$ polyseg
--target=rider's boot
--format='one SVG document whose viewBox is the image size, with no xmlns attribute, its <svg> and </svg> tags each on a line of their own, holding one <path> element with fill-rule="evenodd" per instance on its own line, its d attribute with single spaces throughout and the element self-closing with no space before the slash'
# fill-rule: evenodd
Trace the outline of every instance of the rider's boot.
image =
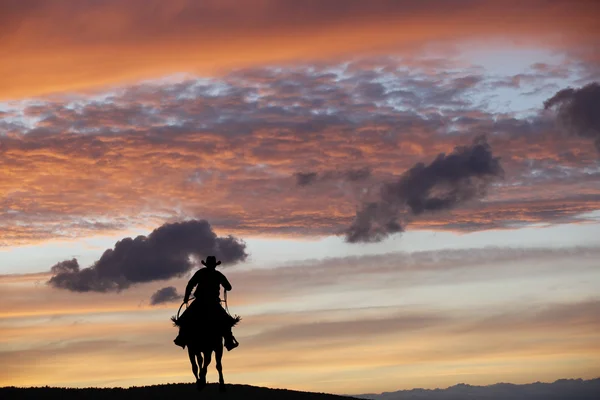
<svg viewBox="0 0 600 400">
<path fill-rule="evenodd" d="M 184 336 L 181 331 L 181 328 L 180 331 L 177 337 L 175 338 L 174 343 L 178 346 L 182 347 L 182 349 L 185 349 L 186 345 L 186 342 Z"/>
<path fill-rule="evenodd" d="M 224 337 L 225 339 L 225 346 L 228 351 L 230 351 L 235 348 L 239 346 L 239 344 L 231 332 L 227 332 Z"/>
</svg>

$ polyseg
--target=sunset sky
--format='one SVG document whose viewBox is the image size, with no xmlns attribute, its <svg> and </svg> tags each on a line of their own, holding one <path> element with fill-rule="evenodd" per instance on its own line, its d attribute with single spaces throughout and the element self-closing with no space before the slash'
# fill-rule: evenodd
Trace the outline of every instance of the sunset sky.
<svg viewBox="0 0 600 400">
<path fill-rule="evenodd" d="M 198 259 L 215 253 L 232 285 L 228 307 L 243 320 L 233 331 L 241 346 L 223 357 L 226 382 L 345 394 L 503 382 L 519 383 L 600 377 L 600 5 L 597 1 L 560 0 L 364 0 L 102 0 L 1 0 L 0 5 L 0 386 L 112 387 L 194 381 L 186 352 L 172 343 L 177 333 L 169 318 L 177 312 L 187 280 L 198 267 Z M 217 380 L 213 363 L 208 380 Z"/>
</svg>

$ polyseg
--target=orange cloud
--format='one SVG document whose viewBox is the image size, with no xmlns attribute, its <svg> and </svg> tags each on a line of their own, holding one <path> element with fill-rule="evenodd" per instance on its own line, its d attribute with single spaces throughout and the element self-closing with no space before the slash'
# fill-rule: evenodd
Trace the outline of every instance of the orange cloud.
<svg viewBox="0 0 600 400">
<path fill-rule="evenodd" d="M 190 0 L 158 1 L 111 1 L 84 3 L 74 0 L 54 2 L 8 0 L 2 3 L 0 47 L 7 56 L 0 67 L 1 98 L 18 98 L 127 82 L 183 72 L 209 74 L 217 74 L 227 69 L 256 65 L 312 59 L 328 59 L 360 53 L 416 51 L 429 44 L 442 43 L 446 46 L 461 41 L 477 41 L 507 38 L 519 42 L 530 42 L 551 47 L 580 47 L 597 41 L 600 30 L 595 17 L 599 11 L 597 3 L 586 1 L 480 1 L 461 0 L 450 3 L 441 0 L 413 1 L 376 0 L 367 2 L 333 0 L 325 2 L 265 1 L 253 0 L 240 3 L 229 1 L 211 1 L 199 3 Z"/>
</svg>

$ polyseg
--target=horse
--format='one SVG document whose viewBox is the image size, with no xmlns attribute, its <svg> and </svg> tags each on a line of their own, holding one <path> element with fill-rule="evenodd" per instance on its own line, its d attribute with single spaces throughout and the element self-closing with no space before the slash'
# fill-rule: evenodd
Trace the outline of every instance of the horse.
<svg viewBox="0 0 600 400">
<path fill-rule="evenodd" d="M 202 390 L 206 386 L 207 382 L 206 378 L 208 367 L 212 360 L 213 351 L 215 355 L 216 366 L 219 376 L 219 389 L 222 393 L 226 391 L 222 368 L 223 344 L 223 333 L 215 316 L 209 313 L 204 315 L 199 319 L 194 320 L 191 327 L 191 333 L 187 341 L 188 355 L 198 390 Z M 235 317 L 231 317 L 231 327 L 235 326 L 242 318 L 236 315 Z M 170 318 L 175 326 L 180 326 L 179 311 L 178 316 Z"/>
<path fill-rule="evenodd" d="M 224 380 L 222 367 L 223 345 L 223 339 L 219 332 L 214 331 L 198 337 L 193 342 L 188 344 L 188 354 L 194 376 L 196 380 L 196 386 L 198 390 L 202 390 L 206 386 L 207 382 L 206 378 L 208 367 L 212 360 L 212 352 L 215 354 L 216 367 L 219 377 L 219 389 L 222 393 L 226 391 L 226 385 Z"/>
</svg>

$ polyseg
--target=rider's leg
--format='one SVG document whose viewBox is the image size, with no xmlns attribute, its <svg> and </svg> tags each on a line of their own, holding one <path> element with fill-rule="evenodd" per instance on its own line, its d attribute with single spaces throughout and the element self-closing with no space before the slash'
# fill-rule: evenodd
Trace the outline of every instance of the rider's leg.
<svg viewBox="0 0 600 400">
<path fill-rule="evenodd" d="M 225 346 L 229 352 L 230 351 L 239 346 L 239 344 L 233 335 L 231 325 L 229 324 L 230 325 L 225 325 L 226 327 L 223 331 L 223 336 L 225 340 Z M 229 319 L 225 320 L 229 322 Z"/>
<path fill-rule="evenodd" d="M 218 314 L 221 325 L 223 329 L 223 337 L 225 340 L 225 346 L 229 352 L 240 345 L 235 338 L 232 333 L 232 326 L 235 320 L 226 312 L 224 308 L 219 305 L 218 310 Z"/>
<path fill-rule="evenodd" d="M 188 308 L 186 308 L 178 320 L 179 328 L 179 333 L 174 342 L 177 346 L 181 346 L 184 350 L 187 342 L 187 336 L 189 335 L 190 325 L 192 322 L 191 320 L 197 311 L 197 305 L 195 305 L 195 302 L 192 302 Z"/>
<path fill-rule="evenodd" d="M 225 340 L 225 346 L 229 352 L 230 351 L 239 346 L 239 344 L 232 334 L 231 330 L 229 330 L 225 332 L 223 336 Z"/>
<path fill-rule="evenodd" d="M 187 342 L 185 336 L 185 329 L 183 329 L 180 326 L 178 336 L 175 338 L 174 343 L 178 346 L 182 347 L 184 350 Z"/>
</svg>

